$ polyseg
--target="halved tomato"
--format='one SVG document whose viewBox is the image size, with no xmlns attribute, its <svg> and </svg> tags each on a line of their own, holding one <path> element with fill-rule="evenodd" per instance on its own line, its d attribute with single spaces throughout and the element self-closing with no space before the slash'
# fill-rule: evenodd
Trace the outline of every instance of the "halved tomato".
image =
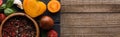
<svg viewBox="0 0 120 37">
<path fill-rule="evenodd" d="M 61 7 L 60 2 L 56 0 L 52 0 L 48 3 L 47 7 L 48 5 L 48 9 L 51 13 L 55 13 L 59 11 Z"/>
</svg>

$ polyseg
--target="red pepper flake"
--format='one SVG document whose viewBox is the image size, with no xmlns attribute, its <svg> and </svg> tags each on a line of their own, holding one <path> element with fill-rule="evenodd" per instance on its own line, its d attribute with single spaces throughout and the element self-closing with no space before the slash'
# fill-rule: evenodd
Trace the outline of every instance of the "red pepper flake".
<svg viewBox="0 0 120 37">
<path fill-rule="evenodd" d="M 35 37 L 36 33 L 35 31 L 36 31 L 34 26 L 33 25 L 32 20 L 31 22 L 28 18 L 21 16 L 17 16 L 13 17 L 9 19 L 8 18 L 8 22 L 7 20 L 3 26 L 2 33 L 3 37 Z"/>
</svg>

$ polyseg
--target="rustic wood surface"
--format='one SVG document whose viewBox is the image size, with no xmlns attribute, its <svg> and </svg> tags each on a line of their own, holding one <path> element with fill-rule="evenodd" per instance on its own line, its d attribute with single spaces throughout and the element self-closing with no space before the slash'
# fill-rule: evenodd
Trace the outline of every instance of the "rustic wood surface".
<svg viewBox="0 0 120 37">
<path fill-rule="evenodd" d="M 61 15 L 61 37 L 120 37 L 120 0 L 61 0 L 62 7 L 61 12 L 62 12 Z"/>
</svg>

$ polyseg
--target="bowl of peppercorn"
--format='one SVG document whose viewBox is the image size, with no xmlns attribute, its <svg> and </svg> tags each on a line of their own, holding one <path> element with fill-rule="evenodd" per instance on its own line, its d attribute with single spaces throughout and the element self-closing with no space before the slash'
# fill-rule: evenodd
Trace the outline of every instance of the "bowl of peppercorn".
<svg viewBox="0 0 120 37">
<path fill-rule="evenodd" d="M 0 37 L 39 37 L 39 32 L 40 34 L 38 24 L 37 25 L 36 21 L 24 13 L 14 13 L 5 18 L 5 20 L 3 20 L 2 24 L 1 22 L 0 31 Z"/>
</svg>

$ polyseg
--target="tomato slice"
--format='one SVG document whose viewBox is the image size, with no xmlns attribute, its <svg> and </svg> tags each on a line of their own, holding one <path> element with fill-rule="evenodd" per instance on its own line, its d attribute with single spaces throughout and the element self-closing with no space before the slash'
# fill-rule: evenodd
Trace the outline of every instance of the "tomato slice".
<svg viewBox="0 0 120 37">
<path fill-rule="evenodd" d="M 59 11 L 61 7 L 60 2 L 55 0 L 53 0 L 49 2 L 47 6 L 48 6 L 48 10 L 52 13 L 55 13 Z"/>
</svg>

